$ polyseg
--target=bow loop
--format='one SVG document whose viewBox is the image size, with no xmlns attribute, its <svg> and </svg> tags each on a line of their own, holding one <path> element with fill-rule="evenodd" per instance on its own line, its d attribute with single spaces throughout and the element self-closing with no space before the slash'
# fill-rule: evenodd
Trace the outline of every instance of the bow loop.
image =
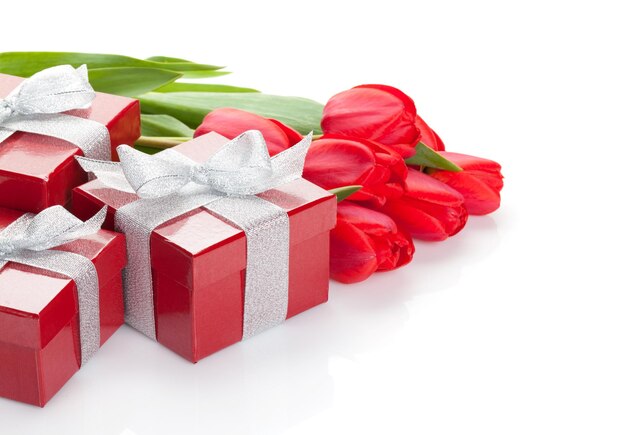
<svg viewBox="0 0 626 435">
<path fill-rule="evenodd" d="M 5 101 L 4 105 L 12 110 L 13 114 L 25 115 L 59 113 L 89 107 L 96 95 L 87 78 L 87 70 L 85 65 L 75 69 L 69 65 L 60 65 L 40 71 L 24 81 Z"/>
<path fill-rule="evenodd" d="M 161 154 L 149 155 L 134 149 L 126 145 L 120 145 L 117 149 L 122 169 L 127 181 L 137 195 L 143 198 L 153 198 L 165 196 L 175 193 L 190 181 L 190 174 L 194 163 L 186 158 L 176 158 L 182 154 L 165 150 Z M 170 155 L 168 159 L 162 158 Z"/>
<path fill-rule="evenodd" d="M 278 185 L 287 183 L 301 177 L 303 172 L 306 156 L 311 145 L 313 135 L 311 132 L 298 143 L 271 158 L 274 184 Z"/>
<path fill-rule="evenodd" d="M 0 256 L 5 257 L 21 251 L 43 251 L 67 243 L 98 231 L 102 225 L 106 216 L 106 206 L 90 219 L 84 222 L 60 206 L 53 206 L 36 215 L 26 214 L 19 218 L 0 233 Z"/>
</svg>

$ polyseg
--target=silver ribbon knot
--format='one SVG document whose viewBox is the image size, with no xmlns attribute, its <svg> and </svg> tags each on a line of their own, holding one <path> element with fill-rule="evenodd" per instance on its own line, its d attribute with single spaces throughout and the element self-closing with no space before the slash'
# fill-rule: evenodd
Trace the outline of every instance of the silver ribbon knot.
<svg viewBox="0 0 626 435">
<path fill-rule="evenodd" d="M 88 80 L 87 69 L 85 65 L 75 69 L 69 65 L 61 65 L 42 70 L 22 82 L 6 99 L 0 99 L 0 144 L 18 130 L 58 138 L 69 142 L 80 148 L 85 156 L 102 159 L 110 159 L 110 139 L 108 130 L 105 126 L 95 121 L 64 113 L 73 110 L 89 108 L 96 95 Z"/>
<path fill-rule="evenodd" d="M 68 277 L 75 281 L 77 291 L 79 311 L 79 323 L 81 350 L 81 360 L 83 364 L 92 357 L 99 348 L 100 342 L 99 287 L 97 272 L 91 260 L 79 254 L 51 249 L 97 232 L 106 218 L 106 206 L 90 219 L 84 222 L 77 218 L 60 206 L 52 206 L 35 215 L 28 213 L 23 215 L 0 232 L 0 270 L 10 261 L 58 273 Z"/>
<path fill-rule="evenodd" d="M 247 338 L 284 321 L 287 314 L 289 274 L 289 221 L 286 211 L 256 195 L 301 177 L 306 155 L 312 139 L 311 133 L 292 147 L 271 158 L 262 135 L 259 131 L 250 130 L 228 142 L 205 162 L 197 163 L 171 148 L 151 156 L 124 145 L 117 147 L 121 162 L 108 162 L 76 157 L 84 170 L 94 173 L 103 184 L 118 190 L 137 194 L 141 198 L 118 209 L 115 218 L 116 229 L 126 234 L 128 258 L 128 264 L 125 270 L 125 295 L 126 319 L 129 324 L 151 338 L 156 339 L 156 329 L 150 258 L 150 236 L 155 227 L 201 206 L 245 231 L 247 243 L 247 260 L 245 289 L 243 338 Z"/>
</svg>

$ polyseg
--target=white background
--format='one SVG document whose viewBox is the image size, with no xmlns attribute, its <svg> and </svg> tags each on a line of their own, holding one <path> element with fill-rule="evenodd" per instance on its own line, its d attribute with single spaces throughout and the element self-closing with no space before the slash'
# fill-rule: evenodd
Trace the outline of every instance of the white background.
<svg viewBox="0 0 626 435">
<path fill-rule="evenodd" d="M 624 197 L 626 86 L 624 13 L 618 1 L 468 1 L 407 2 L 395 1 L 323 2 L 222 1 L 147 3 L 127 2 L 3 2 L 1 50 L 57 50 L 122 53 L 135 56 L 166 55 L 226 65 L 235 74 L 215 82 L 252 86 L 271 93 L 306 96 L 322 101 L 339 91 L 361 83 L 384 83 L 398 86 L 413 97 L 422 116 L 441 134 L 449 149 L 492 158 L 502 163 L 506 177 L 502 209 L 490 216 L 471 219 L 463 233 L 441 244 L 418 243 L 414 263 L 398 271 L 377 275 L 364 283 L 348 286 L 332 284 L 330 302 L 256 338 L 224 350 L 194 366 L 128 328 L 121 329 L 100 352 L 43 410 L 0 399 L 1 434 L 297 434 L 353 433 L 434 434 L 619 434 L 626 432 L 626 327 Z"/>
</svg>

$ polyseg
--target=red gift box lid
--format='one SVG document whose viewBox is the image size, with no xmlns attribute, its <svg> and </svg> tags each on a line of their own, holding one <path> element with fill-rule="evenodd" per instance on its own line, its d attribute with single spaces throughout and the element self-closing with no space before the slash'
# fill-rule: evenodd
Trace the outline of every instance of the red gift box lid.
<svg viewBox="0 0 626 435">
<path fill-rule="evenodd" d="M 190 289 L 209 284 L 246 267 L 246 245 L 244 232 L 204 209 L 200 208 L 171 220 L 154 230 L 151 239 L 151 259 L 153 268 Z M 303 179 L 299 179 L 258 195 L 286 210 L 290 220 L 290 242 L 292 246 L 309 238 L 331 229 L 335 224 L 335 214 L 336 200 L 334 195 Z M 109 205 L 109 214 L 105 223 L 106 228 L 113 228 L 115 211 L 120 207 L 137 199 L 136 195 L 117 191 L 106 187 L 98 180 L 94 180 L 74 189 L 73 208 L 76 215 L 82 218 L 90 215 L 103 205 Z M 177 146 L 175 149 L 197 162 L 205 161 L 229 140 L 215 133 L 210 133 Z"/>
<path fill-rule="evenodd" d="M 38 211 L 51 205 L 58 204 L 64 205 L 66 201 L 62 201 L 66 192 L 60 191 L 64 188 L 69 189 L 87 180 L 85 175 L 72 157 L 83 154 L 75 145 L 60 139 L 30 133 L 16 132 L 0 144 L 0 205 L 31 211 Z M 134 99 L 101 93 L 97 93 L 89 109 L 71 111 L 67 113 L 93 120 L 106 126 L 110 134 L 113 160 L 117 160 L 116 147 L 122 143 L 133 144 L 140 134 L 140 115 L 139 102 Z M 33 199 L 26 202 L 24 198 L 15 198 L 14 192 L 22 186 L 34 185 L 46 184 L 48 188 L 44 190 L 47 201 L 43 198 Z M 0 73 L 0 100 L 10 93 L 25 79 Z M 28 193 L 31 189 L 24 188 L 22 193 Z M 39 191 L 34 186 L 32 190 Z M 69 187 L 64 186 L 69 183 Z"/>
<path fill-rule="evenodd" d="M 0 342 L 11 343 L 26 347 L 43 349 L 49 341 L 56 336 L 78 311 L 76 292 L 73 280 L 58 274 L 41 269 L 10 262 L 0 272 Z M 101 288 L 118 273 L 127 264 L 124 235 L 105 230 L 101 230 L 96 233 L 53 249 L 78 253 L 92 260 L 96 268 Z M 0 231 L 21 216 L 23 212 L 0 208 Z"/>
</svg>

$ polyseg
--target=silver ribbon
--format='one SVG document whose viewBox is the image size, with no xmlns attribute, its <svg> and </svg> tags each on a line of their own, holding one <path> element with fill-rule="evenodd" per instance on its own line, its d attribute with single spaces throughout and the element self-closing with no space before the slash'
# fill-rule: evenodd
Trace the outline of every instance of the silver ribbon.
<svg viewBox="0 0 626 435">
<path fill-rule="evenodd" d="M 105 126 L 95 121 L 64 113 L 72 110 L 89 108 L 96 95 L 88 80 L 87 69 L 85 65 L 75 69 L 69 65 L 61 65 L 42 70 L 22 82 L 6 99 L 0 99 L 0 144 L 17 131 L 39 134 L 58 138 L 71 143 L 80 148 L 85 156 L 98 159 L 110 160 L 111 156 L 109 132 Z"/>
<path fill-rule="evenodd" d="M 79 312 L 79 327 L 82 364 L 86 363 L 100 347 L 100 331 L 99 286 L 97 272 L 92 261 L 80 254 L 51 249 L 58 246 L 97 232 L 106 218 L 106 206 L 90 219 L 84 222 L 77 218 L 60 206 L 54 206 L 44 210 L 37 215 L 25 214 L 5 228 L 0 234 L 0 270 L 10 261 L 58 273 L 71 278 L 76 283 Z"/>
<path fill-rule="evenodd" d="M 126 322 L 151 338 L 156 339 L 156 330 L 150 256 L 150 235 L 157 226 L 201 206 L 245 231 L 247 240 L 247 266 L 246 270 L 243 337 L 247 338 L 284 321 L 287 315 L 289 268 L 289 218 L 283 209 L 255 195 L 301 177 L 305 158 L 311 142 L 311 134 L 292 147 L 271 158 L 260 131 L 250 130 L 230 141 L 205 162 L 197 163 L 172 149 L 150 156 L 123 145 L 117 147 L 120 163 L 99 161 L 76 157 L 85 170 L 93 173 L 103 184 L 118 190 L 137 194 L 139 199 L 118 209 L 115 218 L 116 228 L 127 235 L 128 264 L 125 273 L 125 294 Z"/>
</svg>

